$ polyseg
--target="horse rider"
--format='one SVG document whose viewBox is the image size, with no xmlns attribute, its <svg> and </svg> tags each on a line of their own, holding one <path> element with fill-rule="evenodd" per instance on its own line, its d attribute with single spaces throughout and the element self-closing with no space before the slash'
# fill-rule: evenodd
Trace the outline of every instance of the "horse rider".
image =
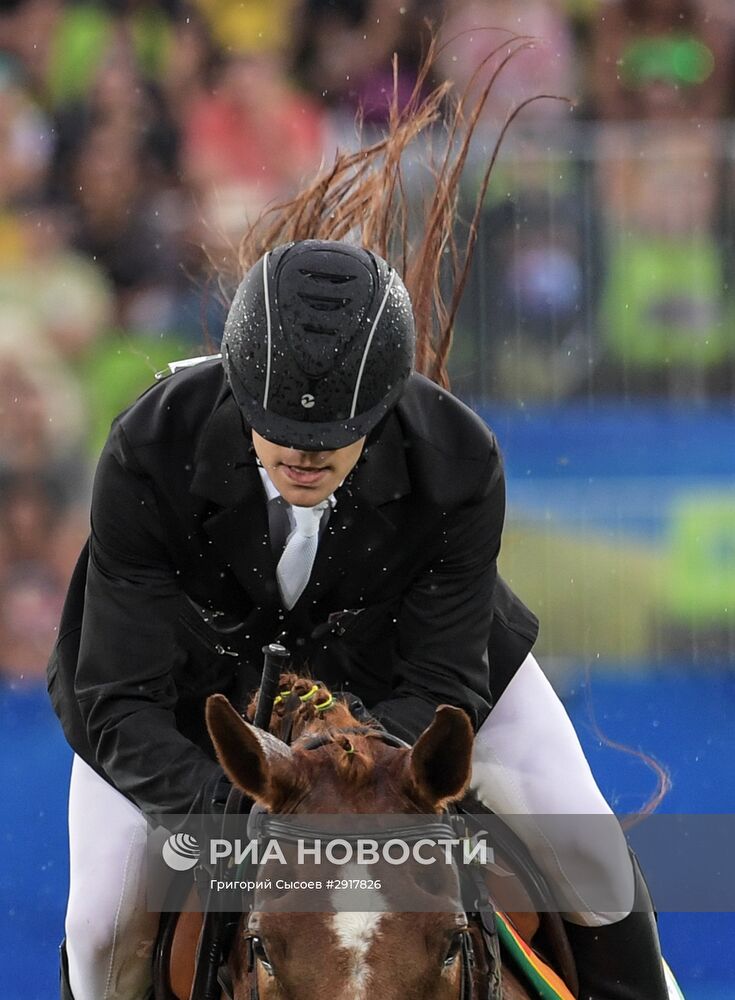
<svg viewBox="0 0 735 1000">
<path fill-rule="evenodd" d="M 296 660 L 328 685 L 357 697 L 390 732 L 413 742 L 442 702 L 464 708 L 477 732 L 472 787 L 485 806 L 500 814 L 609 816 L 611 835 L 600 842 L 568 831 L 555 842 L 531 821 L 520 833 L 545 874 L 571 901 L 564 915 L 585 1000 L 663 1000 L 668 996 L 653 915 L 633 908 L 641 881 L 622 834 L 592 775 L 568 716 L 532 654 L 538 621 L 496 573 L 505 509 L 503 468 L 495 436 L 467 406 L 415 371 L 413 309 L 400 275 L 377 254 L 343 242 L 308 240 L 275 247 L 241 280 L 226 322 L 221 355 L 186 365 L 154 385 L 115 421 L 99 462 L 93 493 L 90 537 L 73 574 L 49 671 L 49 692 L 74 755 L 69 796 L 70 885 L 62 962 L 62 997 L 71 1000 L 141 1000 L 149 995 L 157 915 L 146 911 L 144 856 L 149 815 L 204 813 L 223 806 L 228 786 L 205 731 L 203 706 L 209 693 L 222 691 L 239 704 L 258 685 L 262 646 L 280 635 Z M 586 874 L 611 905 L 594 906 L 570 874 L 581 857 Z"/>
</svg>

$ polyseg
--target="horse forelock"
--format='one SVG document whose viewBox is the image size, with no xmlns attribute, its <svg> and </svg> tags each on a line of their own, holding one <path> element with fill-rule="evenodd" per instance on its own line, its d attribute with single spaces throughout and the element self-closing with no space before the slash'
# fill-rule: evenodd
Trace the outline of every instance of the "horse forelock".
<svg viewBox="0 0 735 1000">
<path fill-rule="evenodd" d="M 343 701 L 333 698 L 331 691 L 320 681 L 293 673 L 282 673 L 279 680 L 279 694 L 272 710 L 270 730 L 275 736 L 293 742 L 306 733 L 322 732 L 326 728 L 357 726 L 361 725 Z M 256 711 L 259 692 L 255 692 L 248 706 L 247 716 L 251 721 Z M 325 705 L 329 706 L 328 711 L 323 710 Z"/>
</svg>

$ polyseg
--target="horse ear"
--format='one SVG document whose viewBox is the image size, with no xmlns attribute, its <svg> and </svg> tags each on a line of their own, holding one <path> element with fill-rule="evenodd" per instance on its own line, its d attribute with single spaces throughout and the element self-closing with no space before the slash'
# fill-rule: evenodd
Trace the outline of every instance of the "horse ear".
<svg viewBox="0 0 735 1000">
<path fill-rule="evenodd" d="M 243 792 L 267 807 L 271 806 L 270 798 L 274 795 L 274 776 L 284 776 L 286 769 L 282 765 L 291 763 L 292 751 L 290 747 L 269 733 L 253 727 L 239 715 L 224 695 L 214 693 L 206 701 L 206 724 L 219 761 L 230 780 Z"/>
<path fill-rule="evenodd" d="M 412 778 L 422 795 L 436 807 L 440 807 L 462 795 L 470 779 L 473 741 L 474 735 L 468 716 L 461 709 L 443 704 L 437 708 L 433 721 L 417 740 L 410 753 L 409 767 Z"/>
</svg>

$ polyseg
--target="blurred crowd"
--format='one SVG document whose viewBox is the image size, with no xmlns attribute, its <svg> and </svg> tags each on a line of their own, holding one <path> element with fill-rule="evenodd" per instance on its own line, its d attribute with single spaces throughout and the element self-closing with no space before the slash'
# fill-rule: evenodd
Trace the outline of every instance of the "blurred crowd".
<svg viewBox="0 0 735 1000">
<path fill-rule="evenodd" d="M 521 51 L 502 68 L 485 109 L 465 182 L 467 206 L 500 125 L 516 103 L 545 93 L 520 113 L 483 209 L 476 258 L 458 325 L 453 365 L 458 390 L 508 399 L 562 399 L 580 392 L 732 394 L 735 348 L 732 314 L 733 148 L 729 119 L 735 111 L 735 7 L 730 0 L 152 0 L 3 0 L 0 4 L 0 675 L 17 684 L 41 676 L 54 635 L 68 578 L 86 533 L 91 470 L 112 418 L 172 359 L 203 353 L 218 343 L 238 241 L 249 219 L 296 189 L 343 145 L 355 142 L 354 115 L 360 110 L 366 127 L 379 129 L 386 118 L 397 52 L 399 101 L 411 92 L 431 21 L 443 42 L 429 86 L 449 78 L 459 90 L 478 91 L 514 46 Z"/>
</svg>

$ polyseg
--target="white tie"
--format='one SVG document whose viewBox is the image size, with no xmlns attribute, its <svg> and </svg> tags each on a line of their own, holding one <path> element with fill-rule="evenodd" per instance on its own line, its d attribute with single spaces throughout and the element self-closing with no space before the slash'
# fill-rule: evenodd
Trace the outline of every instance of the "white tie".
<svg viewBox="0 0 735 1000">
<path fill-rule="evenodd" d="M 313 567 L 319 540 L 319 527 L 322 515 L 329 505 L 327 500 L 313 507 L 291 506 L 296 525 L 289 537 L 277 566 L 277 579 L 284 607 L 288 610 L 293 608 L 307 585 Z"/>
</svg>

